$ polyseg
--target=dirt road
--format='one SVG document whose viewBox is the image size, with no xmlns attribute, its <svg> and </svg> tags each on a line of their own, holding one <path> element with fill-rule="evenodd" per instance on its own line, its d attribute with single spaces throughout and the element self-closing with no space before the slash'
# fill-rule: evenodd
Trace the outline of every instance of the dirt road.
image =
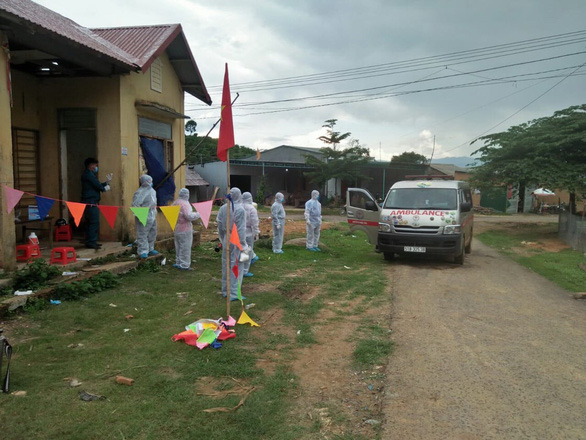
<svg viewBox="0 0 586 440">
<path fill-rule="evenodd" d="M 568 292 L 475 241 L 473 253 L 468 257 L 464 266 L 435 261 L 397 260 L 390 268 L 394 300 L 392 321 L 395 349 L 387 367 L 387 387 L 384 406 L 383 439 L 508 439 L 586 439 L 586 303 L 574 300 Z"/>
</svg>

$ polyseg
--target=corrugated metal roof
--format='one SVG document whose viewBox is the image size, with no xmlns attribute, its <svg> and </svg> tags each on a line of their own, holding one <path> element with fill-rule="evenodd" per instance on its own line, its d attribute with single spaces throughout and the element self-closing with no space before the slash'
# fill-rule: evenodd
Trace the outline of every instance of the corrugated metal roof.
<svg viewBox="0 0 586 440">
<path fill-rule="evenodd" d="M 185 91 L 190 94 L 208 104 L 212 102 L 190 49 L 180 24 L 126 27 L 114 28 L 102 28 L 92 29 L 93 32 L 117 46 L 137 59 L 141 69 L 144 73 L 156 58 L 166 51 L 170 61 Z"/>
<path fill-rule="evenodd" d="M 186 170 L 186 174 L 185 178 L 186 182 L 185 185 L 188 186 L 205 186 L 210 184 L 202 178 L 195 170 L 187 166 Z"/>
<path fill-rule="evenodd" d="M 0 11 L 4 11 L 27 22 L 35 27 L 39 27 L 100 53 L 127 66 L 128 70 L 136 70 L 138 63 L 136 58 L 94 33 L 90 30 L 59 14 L 51 10 L 29 0 L 0 0 Z"/>
<path fill-rule="evenodd" d="M 93 32 L 136 58 L 141 69 L 145 71 L 149 68 L 151 63 L 155 60 L 175 38 L 181 31 L 181 24 L 171 24 L 169 25 L 139 26 L 112 28 L 100 28 L 92 29 Z"/>
</svg>

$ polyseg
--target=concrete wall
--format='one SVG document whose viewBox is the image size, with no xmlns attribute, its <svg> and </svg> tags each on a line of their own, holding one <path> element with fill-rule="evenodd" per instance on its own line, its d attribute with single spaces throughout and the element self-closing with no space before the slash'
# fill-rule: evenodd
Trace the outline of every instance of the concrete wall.
<svg viewBox="0 0 586 440">
<path fill-rule="evenodd" d="M 7 77 L 6 75 L 8 62 L 6 53 L 0 49 L 0 165 L 0 183 L 8 186 L 13 187 L 12 150 L 11 128 L 12 124 L 11 118 L 10 97 L 6 86 L 7 82 Z M 15 236 L 14 213 L 8 214 L 3 190 L 0 191 L 0 266 L 7 270 L 13 270 L 16 268 L 15 254 Z M 0 31 L 0 41 L 4 40 L 4 35 Z"/>
<path fill-rule="evenodd" d="M 100 240 L 117 240 L 136 237 L 134 217 L 129 208 L 141 174 L 142 174 L 138 133 L 138 117 L 140 116 L 172 124 L 172 139 L 174 143 L 174 167 L 182 162 L 185 156 L 184 120 L 139 110 L 134 106 L 137 100 L 151 101 L 168 107 L 180 113 L 184 113 L 184 94 L 179 81 L 167 57 L 164 53 L 161 57 L 163 65 L 163 92 L 159 93 L 150 89 L 150 71 L 106 78 L 97 77 L 77 78 L 40 78 L 16 71 L 12 71 L 15 107 L 1 112 L 2 130 L 0 134 L 0 142 L 7 142 L 2 147 L 2 163 L 12 163 L 11 127 L 35 130 L 39 132 L 40 172 L 40 195 L 61 200 L 62 192 L 60 150 L 59 109 L 90 108 L 96 110 L 96 140 L 97 158 L 100 162 L 99 178 L 103 182 L 106 173 L 113 173 L 112 190 L 102 194 L 101 204 L 120 206 L 114 231 L 103 218 L 100 223 Z M 159 237 L 172 236 L 172 231 L 163 215 L 159 213 Z M 67 213 L 65 204 L 56 202 L 48 215 L 58 218 Z M 177 189 L 181 188 L 185 182 L 184 166 L 174 176 Z M 2 167 L 2 180 L 13 184 L 12 167 Z M 67 177 L 79 181 L 83 168 L 81 162 L 78 175 Z M 0 97 L 7 99 L 5 86 Z M 5 67 L 0 66 L 3 76 L 6 71 Z"/>
<path fill-rule="evenodd" d="M 559 222 L 558 237 L 563 241 L 570 245 L 573 249 L 586 254 L 586 217 L 579 215 L 574 215 L 567 212 L 559 213 Z"/>
<path fill-rule="evenodd" d="M 120 93 L 121 123 L 121 139 L 118 151 L 123 147 L 127 147 L 128 156 L 122 156 L 118 153 L 121 158 L 121 166 L 124 179 L 121 183 L 122 201 L 121 206 L 130 207 L 134 193 L 138 187 L 139 177 L 143 173 L 141 161 L 141 152 L 138 135 L 138 118 L 143 117 L 167 123 L 172 125 L 172 139 L 174 143 L 174 166 L 179 165 L 185 159 L 185 143 L 184 120 L 165 116 L 136 108 L 135 104 L 137 100 L 154 102 L 170 108 L 180 113 L 184 114 L 184 94 L 179 81 L 166 54 L 162 54 L 161 58 L 163 65 L 163 85 L 162 94 L 150 89 L 150 69 L 143 73 L 132 73 L 121 78 Z M 135 239 L 135 223 L 134 216 L 129 209 L 123 209 L 119 216 L 122 238 Z M 158 224 L 158 237 L 162 238 L 171 236 L 173 232 L 163 214 L 159 212 L 157 220 Z M 182 166 L 174 176 L 177 192 L 185 183 L 185 170 Z"/>
</svg>

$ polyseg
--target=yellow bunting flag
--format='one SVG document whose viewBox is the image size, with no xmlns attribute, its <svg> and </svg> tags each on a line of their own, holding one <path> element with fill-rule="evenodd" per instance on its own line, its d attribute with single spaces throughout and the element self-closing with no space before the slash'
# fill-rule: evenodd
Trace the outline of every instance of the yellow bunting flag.
<svg viewBox="0 0 586 440">
<path fill-rule="evenodd" d="M 160 207 L 160 208 L 171 227 L 174 232 L 175 228 L 178 218 L 181 207 L 180 205 L 175 205 L 173 206 L 166 206 Z"/>
<path fill-rule="evenodd" d="M 146 222 L 149 214 L 150 207 L 130 207 L 131 210 L 137 218 L 142 224 L 144 226 L 146 226 Z"/>
<path fill-rule="evenodd" d="M 68 208 L 70 212 L 74 218 L 75 223 L 79 228 L 79 224 L 83 216 L 86 206 L 87 205 L 83 203 L 71 202 L 67 201 L 66 203 Z"/>
<path fill-rule="evenodd" d="M 237 322 L 237 324 L 249 324 L 253 327 L 260 327 L 260 325 L 253 321 L 247 314 L 244 310 L 243 310 L 241 315 Z"/>
</svg>

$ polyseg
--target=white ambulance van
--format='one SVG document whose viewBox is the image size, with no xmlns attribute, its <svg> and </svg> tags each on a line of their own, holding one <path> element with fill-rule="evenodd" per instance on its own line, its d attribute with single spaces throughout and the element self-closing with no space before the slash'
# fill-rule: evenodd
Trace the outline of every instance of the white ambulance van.
<svg viewBox="0 0 586 440">
<path fill-rule="evenodd" d="M 466 182 L 450 180 L 409 180 L 396 182 L 389 191 L 382 205 L 378 205 L 368 191 L 360 188 L 348 188 L 346 197 L 347 219 L 351 231 L 361 230 L 366 233 L 371 243 L 376 245 L 377 252 L 381 252 L 386 260 L 392 260 L 396 254 L 423 254 L 451 256 L 457 264 L 464 264 L 465 253 L 470 253 L 473 233 L 473 211 L 471 190 Z"/>
</svg>

